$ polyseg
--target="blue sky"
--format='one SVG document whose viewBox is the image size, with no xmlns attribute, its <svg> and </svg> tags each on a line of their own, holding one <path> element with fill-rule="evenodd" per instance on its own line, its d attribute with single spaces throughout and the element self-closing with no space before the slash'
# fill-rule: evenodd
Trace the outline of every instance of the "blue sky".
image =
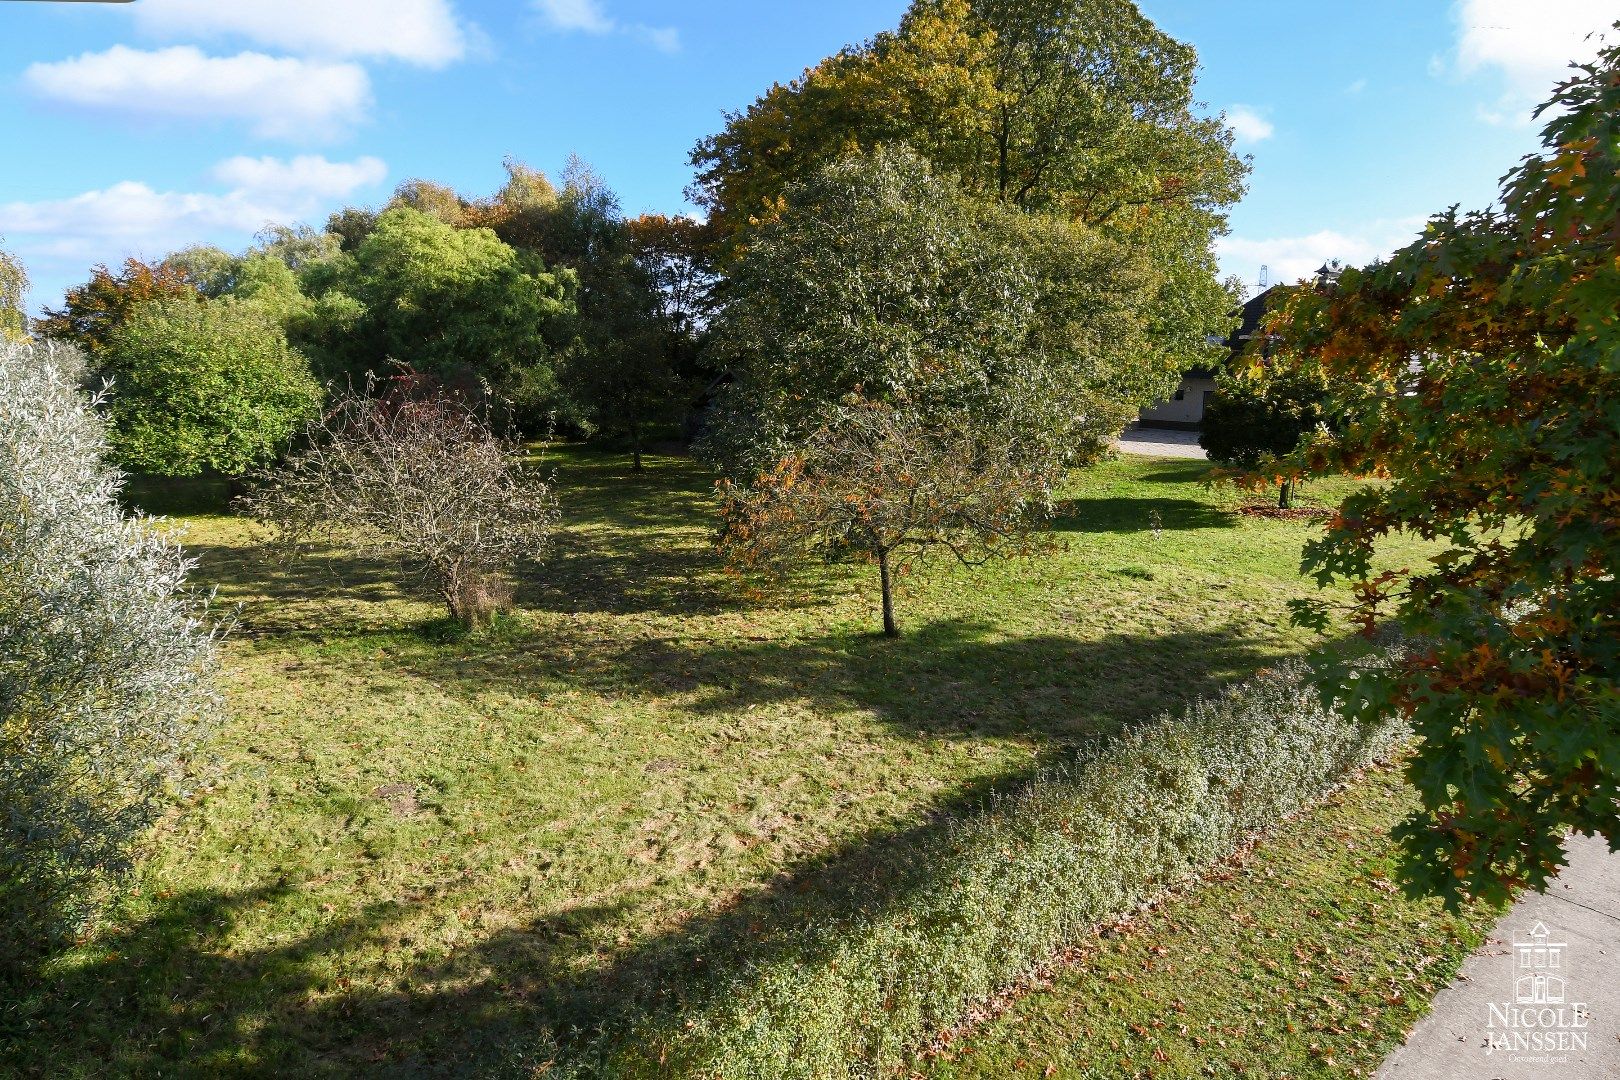
<svg viewBox="0 0 1620 1080">
<path fill-rule="evenodd" d="M 630 211 L 683 211 L 689 147 L 769 85 L 899 20 L 904 0 L 817 0 L 814 4 L 704 0 L 143 0 L 128 5 L 0 0 L 0 236 L 31 267 L 35 306 L 53 303 L 94 264 L 206 241 L 240 249 L 267 219 L 320 221 L 338 205 L 380 203 L 399 180 L 421 175 L 478 195 L 494 189 L 508 154 L 553 172 L 574 152 L 602 171 Z M 1276 0 L 1143 0 L 1142 7 L 1164 29 L 1200 50 L 1199 96 L 1212 111 L 1227 111 L 1254 166 L 1251 188 L 1220 248 L 1224 268 L 1253 282 L 1264 264 L 1274 280 L 1302 274 L 1330 256 L 1358 263 L 1399 246 L 1431 212 L 1454 202 L 1480 207 L 1493 197 L 1497 178 L 1536 143 L 1528 113 L 1571 59 L 1596 52 L 1585 36 L 1616 18 L 1615 0 L 1363 0 L 1350 4 L 1306 4 Z"/>
</svg>

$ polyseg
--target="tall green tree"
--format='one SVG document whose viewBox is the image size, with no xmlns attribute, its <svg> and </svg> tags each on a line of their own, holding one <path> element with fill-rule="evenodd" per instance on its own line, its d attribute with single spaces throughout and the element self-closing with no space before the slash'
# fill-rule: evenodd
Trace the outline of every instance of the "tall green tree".
<svg viewBox="0 0 1620 1080">
<path fill-rule="evenodd" d="M 484 380 L 501 393 L 523 397 L 530 406 L 542 401 L 555 383 L 554 360 L 572 327 L 577 279 L 570 270 L 549 270 L 536 255 L 515 251 L 487 228 L 457 229 L 431 216 L 403 206 L 385 212 L 355 254 L 350 278 L 334 284 L 334 290 L 356 300 L 365 313 L 357 319 L 356 344 L 376 371 L 392 359 L 452 382 Z"/>
<path fill-rule="evenodd" d="M 627 443 L 635 470 L 640 471 L 646 443 L 654 427 L 672 420 L 686 404 L 685 386 L 675 370 L 676 328 L 667 317 L 656 283 L 640 259 L 617 197 L 597 173 L 575 160 L 564 173 L 552 233 L 558 257 L 574 268 L 580 279 L 578 333 L 564 368 L 564 387 L 600 433 Z"/>
<path fill-rule="evenodd" d="M 808 554 L 867 559 L 878 566 L 885 634 L 896 636 L 895 581 L 932 553 L 946 551 L 965 564 L 1041 549 L 1035 535 L 1056 484 L 1076 452 L 1096 431 L 1118 429 L 1091 410 L 1121 407 L 1114 389 L 1135 379 L 1128 368 L 1161 365 L 1141 346 L 1145 274 L 1114 244 L 1070 223 L 975 200 L 905 147 L 889 147 L 835 161 L 789 189 L 785 210 L 756 232 L 731 272 L 715 339 L 731 375 L 703 449 L 723 469 L 721 550 L 739 570 L 779 571 Z"/>
<path fill-rule="evenodd" d="M 1543 147 L 1505 177 L 1497 209 L 1436 214 L 1418 239 L 1383 264 L 1345 272 L 1337 288 L 1297 289 L 1270 328 L 1285 345 L 1272 362 L 1323 373 L 1344 426 L 1258 471 L 1260 479 L 1352 472 L 1390 479 L 1351 496 L 1305 554 L 1305 569 L 1321 582 L 1350 584 L 1350 617 L 1368 632 L 1391 616 L 1418 642 L 1394 670 L 1359 681 L 1368 711 L 1407 716 L 1421 738 L 1409 769 L 1423 805 L 1399 830 L 1409 850 L 1408 885 L 1456 902 L 1466 897 L 1506 898 L 1516 886 L 1543 888 L 1562 864 L 1567 832 L 1601 833 L 1620 849 L 1620 402 L 1620 49 L 1611 46 L 1562 85 L 1544 107 Z M 1389 569 L 1374 560 L 1380 540 L 1399 531 L 1435 541 L 1441 550 L 1416 565 Z M 1325 602 L 1300 606 L 1299 619 L 1323 627 L 1332 614 Z"/>
<path fill-rule="evenodd" d="M 228 297 L 210 301 L 174 298 L 150 301 L 134 309 L 105 346 L 99 368 L 114 381 L 108 411 L 113 459 L 128 470 L 166 476 L 193 476 L 209 473 L 238 477 L 271 460 L 319 407 L 322 394 L 304 357 L 289 346 L 279 319 L 258 305 Z"/>
<path fill-rule="evenodd" d="M 1174 369 L 1148 345 L 1143 313 L 1154 277 L 1137 254 L 1081 225 L 976 200 L 906 147 L 894 147 L 836 161 L 789 190 L 786 210 L 756 231 L 726 282 L 727 301 L 716 327 L 716 353 L 731 375 L 706 442 L 708 451 L 734 480 L 764 470 L 826 422 L 828 412 L 854 399 L 900 408 L 921 417 L 949 414 L 1016 428 L 1024 449 L 1061 462 L 1099 448 L 1132 411 L 1162 395 Z"/>
<path fill-rule="evenodd" d="M 773 87 L 744 112 L 730 115 L 725 130 L 699 144 L 691 156 L 699 175 L 691 194 L 707 210 L 728 258 L 744 245 L 753 226 L 780 211 L 787 188 L 829 160 L 890 143 L 907 143 L 981 199 L 1068 218 L 1140 247 L 1161 274 L 1150 314 L 1155 344 L 1185 367 L 1210 359 L 1206 338 L 1225 334 L 1229 297 L 1219 282 L 1211 241 L 1226 229 L 1224 211 L 1242 195 L 1248 165 L 1232 153 L 1232 136 L 1220 117 L 1200 116 L 1194 99 L 1195 51 L 1160 31 L 1133 3 L 1116 0 L 915 0 L 897 29 L 825 60 L 790 85 Z"/>
<path fill-rule="evenodd" d="M 560 391 L 582 428 L 626 444 L 638 471 L 650 432 L 675 418 L 686 406 L 685 381 L 675 367 L 685 340 L 623 213 L 617 196 L 598 173 L 574 157 L 554 185 L 544 174 L 515 161 L 506 162 L 508 181 L 492 200 L 474 205 L 470 215 L 517 248 L 537 255 L 550 265 L 566 268 L 577 277 L 577 313 L 570 340 L 559 361 Z"/>
</svg>

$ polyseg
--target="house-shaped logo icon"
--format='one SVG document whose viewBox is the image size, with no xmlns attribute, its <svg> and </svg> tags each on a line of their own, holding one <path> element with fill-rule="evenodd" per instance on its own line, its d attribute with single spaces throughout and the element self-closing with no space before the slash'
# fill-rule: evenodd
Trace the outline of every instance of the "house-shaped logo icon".
<svg viewBox="0 0 1620 1080">
<path fill-rule="evenodd" d="M 1568 943 L 1550 941 L 1550 931 L 1539 921 L 1533 928 L 1527 941 L 1513 941 L 1518 960 L 1515 989 L 1517 1004 L 1562 1004 L 1565 1000 L 1565 980 L 1561 973 L 1563 952 Z"/>
</svg>

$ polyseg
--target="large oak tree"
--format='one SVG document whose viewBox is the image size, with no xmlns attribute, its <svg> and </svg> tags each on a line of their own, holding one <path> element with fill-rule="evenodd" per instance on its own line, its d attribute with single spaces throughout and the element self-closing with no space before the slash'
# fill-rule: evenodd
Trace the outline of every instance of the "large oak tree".
<svg viewBox="0 0 1620 1080">
<path fill-rule="evenodd" d="M 1231 298 L 1219 284 L 1211 243 L 1225 228 L 1224 210 L 1241 196 L 1248 165 L 1231 152 L 1232 136 L 1220 117 L 1201 115 L 1194 99 L 1195 51 L 1160 31 L 1133 3 L 1116 0 L 915 0 L 898 29 L 828 58 L 788 85 L 775 85 L 745 111 L 729 115 L 726 129 L 699 144 L 691 155 L 699 176 L 691 194 L 707 210 L 725 256 L 734 257 L 754 226 L 779 211 L 788 186 L 843 155 L 889 144 L 908 143 L 977 198 L 1066 217 L 1147 252 L 1161 276 L 1150 311 L 1155 344 L 1184 368 L 1208 359 L 1206 337 L 1224 334 Z"/>
</svg>

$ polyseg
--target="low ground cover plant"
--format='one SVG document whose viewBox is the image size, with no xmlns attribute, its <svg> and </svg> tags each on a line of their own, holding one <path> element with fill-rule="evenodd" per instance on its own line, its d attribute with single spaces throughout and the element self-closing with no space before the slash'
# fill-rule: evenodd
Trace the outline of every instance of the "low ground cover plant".
<svg viewBox="0 0 1620 1080">
<path fill-rule="evenodd" d="M 1363 726 L 1317 692 L 1318 671 L 1290 660 L 1248 681 L 1086 752 L 943 829 L 903 866 L 879 867 L 876 878 L 848 880 L 843 904 L 819 904 L 848 914 L 802 926 L 783 918 L 779 938 L 749 951 L 751 959 L 721 969 L 697 991 L 674 1002 L 585 1049 L 574 1065 L 580 1075 L 620 1076 L 661 1074 L 771 1078 L 889 1075 L 923 1034 L 943 1028 L 1104 919 L 1121 915 L 1197 873 L 1338 785 L 1354 770 L 1388 756 L 1406 736 L 1398 722 Z"/>
</svg>

